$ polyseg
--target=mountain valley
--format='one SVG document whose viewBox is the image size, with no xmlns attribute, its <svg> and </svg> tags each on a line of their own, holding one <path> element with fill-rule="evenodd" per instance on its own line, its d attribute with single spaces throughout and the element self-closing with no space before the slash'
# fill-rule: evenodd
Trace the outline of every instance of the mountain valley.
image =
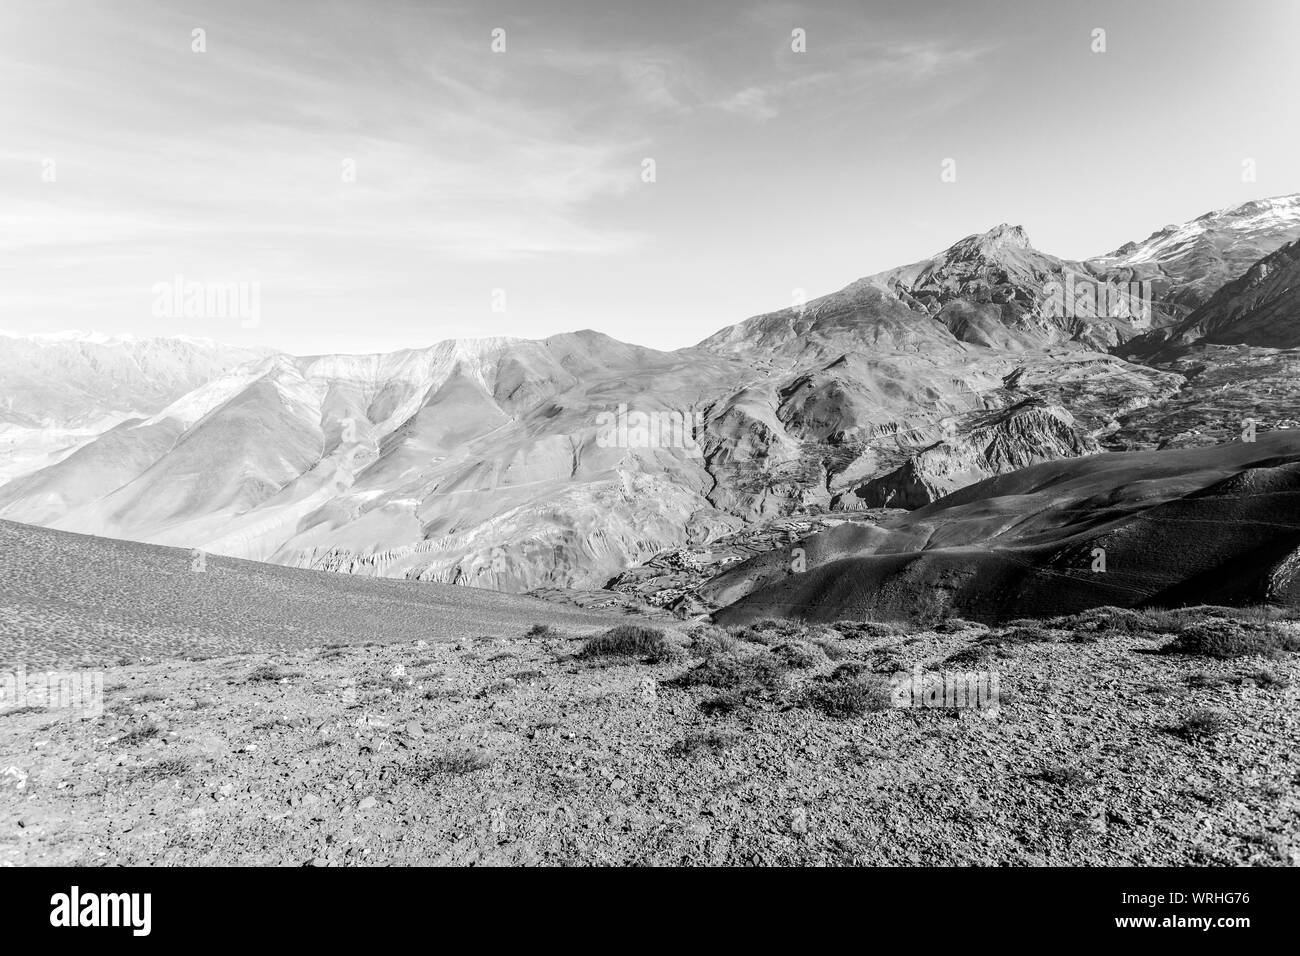
<svg viewBox="0 0 1300 956">
<path fill-rule="evenodd" d="M 1130 451 L 1205 446 L 1296 426 L 1295 293 L 1300 201 L 1293 195 L 1207 215 L 1096 259 L 1075 263 L 1037 251 L 1022 228 L 1004 225 L 958 242 L 931 259 L 864 278 L 838 292 L 727 327 L 690 348 L 661 353 L 586 330 L 540 340 L 482 339 L 378 355 L 248 355 L 180 342 L 171 354 L 154 342 L 146 359 L 123 363 L 123 343 L 0 341 L 35 362 L 46 390 L 76 381 L 44 417 L 10 401 L 11 427 L 90 428 L 38 468 L 5 460 L 11 476 L 0 488 L 0 519 L 302 568 L 523 592 L 625 592 L 656 606 L 717 607 L 721 584 L 698 591 L 712 562 L 670 557 L 708 553 L 717 543 L 775 541 L 767 529 L 903 509 L 917 515 L 957 493 L 1024 469 Z M 600 417 L 616 409 L 701 423 L 687 443 L 609 437 Z M 107 347 L 118 365 L 90 362 L 85 355 Z M 31 395 L 28 377 L 5 381 Z M 1089 296 L 1062 299 L 1064 289 L 1089 291 Z"/>
</svg>

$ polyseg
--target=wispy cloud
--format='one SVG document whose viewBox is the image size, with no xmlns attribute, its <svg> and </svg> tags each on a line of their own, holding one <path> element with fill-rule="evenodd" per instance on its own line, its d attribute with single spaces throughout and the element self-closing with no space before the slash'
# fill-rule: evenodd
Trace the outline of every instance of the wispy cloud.
<svg viewBox="0 0 1300 956">
<path fill-rule="evenodd" d="M 722 110 L 759 121 L 770 119 L 778 115 L 778 110 L 768 103 L 768 93 L 760 87 L 747 87 L 720 101 L 717 105 Z"/>
<path fill-rule="evenodd" d="M 992 46 L 964 46 L 940 39 L 891 43 L 832 40 L 815 55 L 783 53 L 774 58 L 773 78 L 764 84 L 748 86 L 720 100 L 717 107 L 758 121 L 765 121 L 792 110 L 822 119 L 830 115 L 856 111 L 909 88 L 930 85 L 975 65 L 994 51 Z"/>
<path fill-rule="evenodd" d="M 507 53 L 490 50 L 490 22 L 471 5 L 451 9 L 412 3 L 284 3 L 124 0 L 111 6 L 39 5 L 21 0 L 0 10 L 0 112 L 7 120 L 0 158 L 0 311 L 20 317 L 103 313 L 112 327 L 129 328 L 141 311 L 141 290 L 178 272 L 199 277 L 264 279 L 282 307 L 309 325 L 326 291 L 369 292 L 376 311 L 398 307 L 413 316 L 466 311 L 487 298 L 480 286 L 505 282 L 509 266 L 554 266 L 554 283 L 579 288 L 608 260 L 663 245 L 659 231 L 699 212 L 685 174 L 726 157 L 738 123 L 756 130 L 811 125 L 947 77 L 979 60 L 985 51 L 948 42 L 840 31 L 824 13 L 813 24 L 798 7 L 771 4 L 742 17 L 706 9 L 678 28 L 652 29 L 648 12 L 621 10 L 613 20 L 537 16 L 524 9 L 499 20 L 510 29 Z M 665 182 L 650 189 L 639 175 L 644 156 L 663 159 Z M 811 22 L 808 54 L 789 50 L 790 28 Z M 206 52 L 191 49 L 194 28 L 206 29 Z M 47 161 L 58 171 L 52 183 L 41 179 Z"/>
</svg>

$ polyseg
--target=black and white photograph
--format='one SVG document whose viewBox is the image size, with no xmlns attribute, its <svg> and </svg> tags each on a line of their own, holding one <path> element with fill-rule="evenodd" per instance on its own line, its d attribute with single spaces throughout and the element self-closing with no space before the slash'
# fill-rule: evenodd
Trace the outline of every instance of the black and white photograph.
<svg viewBox="0 0 1300 956">
<path fill-rule="evenodd" d="M 1066 912 L 1124 939 L 1168 928 L 1244 944 L 1268 922 L 1239 880 L 1300 867 L 1300 4 L 1291 0 L 604 0 L 3 0 L 0 4 L 0 869 L 16 886 L 63 873 L 22 918 L 50 930 L 146 937 L 169 919 L 162 891 L 216 874 L 224 887 L 363 886 L 398 868 L 725 868 L 750 872 L 839 868 L 865 892 L 924 871 L 991 895 L 1018 870 L 1028 887 L 1108 872 L 1111 883 Z M 288 880 L 273 867 L 365 871 Z"/>
</svg>

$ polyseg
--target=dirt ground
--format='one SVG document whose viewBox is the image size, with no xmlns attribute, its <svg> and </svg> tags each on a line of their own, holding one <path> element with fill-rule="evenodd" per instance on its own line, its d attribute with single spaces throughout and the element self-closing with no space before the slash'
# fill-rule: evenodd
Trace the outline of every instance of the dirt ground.
<svg viewBox="0 0 1300 956">
<path fill-rule="evenodd" d="M 751 694 L 671 683 L 713 654 L 682 625 L 669 628 L 667 660 L 576 656 L 599 627 L 560 625 L 546 633 L 375 643 L 113 667 L 105 672 L 104 713 L 88 720 L 36 708 L 0 713 L 0 865 L 157 865 L 601 864 L 706 865 L 1300 864 L 1300 776 L 1296 654 L 1222 660 L 1157 652 L 1169 635 L 1061 629 L 992 638 L 983 626 L 948 625 L 948 633 L 875 630 L 727 639 L 730 660 L 778 660 L 773 686 Z M 998 706 L 979 708 L 876 707 L 847 716 L 814 704 L 849 675 L 889 675 L 916 665 L 997 673 Z"/>
</svg>

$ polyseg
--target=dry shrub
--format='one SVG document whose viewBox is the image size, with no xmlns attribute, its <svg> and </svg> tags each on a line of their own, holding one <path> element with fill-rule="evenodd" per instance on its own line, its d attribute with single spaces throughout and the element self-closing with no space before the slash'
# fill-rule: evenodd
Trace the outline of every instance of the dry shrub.
<svg viewBox="0 0 1300 956">
<path fill-rule="evenodd" d="M 784 670 L 779 660 L 765 651 L 752 652 L 726 652 L 713 655 L 670 682 L 673 686 L 682 687 L 707 686 L 722 690 L 732 690 L 747 694 L 778 691 L 785 685 Z"/>
<path fill-rule="evenodd" d="M 818 710 L 826 716 L 837 719 L 855 718 L 867 713 L 887 710 L 891 705 L 888 683 L 877 678 L 870 679 L 836 680 L 818 683 L 806 691 L 802 702 L 804 706 Z"/>
<path fill-rule="evenodd" d="M 1282 652 L 1300 650 L 1300 639 L 1270 624 L 1256 621 L 1238 621 L 1218 619 L 1206 619 L 1186 625 L 1163 650 L 1167 652 L 1225 659 L 1256 655 L 1275 656 Z"/>
<path fill-rule="evenodd" d="M 588 639 L 577 656 L 587 658 L 616 656 L 635 657 L 655 662 L 670 660 L 675 656 L 675 651 L 662 630 L 639 624 L 620 624 L 601 634 Z"/>
</svg>

